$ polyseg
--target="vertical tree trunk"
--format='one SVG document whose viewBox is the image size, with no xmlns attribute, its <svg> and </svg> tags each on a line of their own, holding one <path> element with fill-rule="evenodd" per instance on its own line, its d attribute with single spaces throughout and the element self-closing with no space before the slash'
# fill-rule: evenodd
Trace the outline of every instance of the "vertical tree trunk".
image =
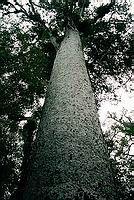
<svg viewBox="0 0 134 200">
<path fill-rule="evenodd" d="M 115 198 L 114 186 L 112 180 L 109 168 L 109 164 L 101 130 L 91 86 L 85 65 L 79 34 L 76 30 L 67 30 L 67 33 L 57 53 L 48 89 L 45 105 L 43 109 L 42 118 L 37 136 L 33 153 L 34 154 L 29 177 L 27 187 L 24 193 L 24 200 L 82 200 L 86 199 L 107 200 L 114 200 Z"/>
</svg>

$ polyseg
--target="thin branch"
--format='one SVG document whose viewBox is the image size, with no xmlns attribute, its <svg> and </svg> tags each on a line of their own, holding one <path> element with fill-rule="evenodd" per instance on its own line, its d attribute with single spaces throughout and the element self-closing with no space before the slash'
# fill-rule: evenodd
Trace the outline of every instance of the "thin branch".
<svg viewBox="0 0 134 200">
<path fill-rule="evenodd" d="M 22 12 L 28 16 L 28 13 L 27 12 L 21 4 L 17 2 L 19 1 L 15 0 L 14 0 L 15 4 L 21 8 L 21 12 Z"/>
<path fill-rule="evenodd" d="M 17 9 L 15 5 L 13 3 L 9 2 L 8 1 L 8 5 L 15 9 L 15 11 L 11 11 L 13 12 L 9 11 L 3 14 L 6 15 L 13 13 L 16 14 L 20 13 L 24 13 L 28 18 L 29 16 L 27 12 L 23 7 L 21 4 L 20 4 L 15 0 L 14 0 L 15 4 L 21 9 Z"/>
<path fill-rule="evenodd" d="M 29 2 L 31 6 L 32 12 L 35 14 L 37 14 L 37 10 L 36 12 L 32 1 L 33 0 L 29 0 Z"/>
<path fill-rule="evenodd" d="M 29 0 L 29 1 L 32 11 L 35 14 L 29 13 L 27 12 L 20 3 L 19 4 L 17 0 L 14 0 L 15 4 L 20 8 L 18 10 L 15 5 L 9 2 L 8 5 L 10 5 L 13 9 L 14 7 L 15 11 L 8 11 L 5 13 L 4 14 L 4 15 L 13 14 L 13 13 L 15 14 L 22 13 L 30 20 L 41 25 L 43 27 L 44 27 L 45 30 L 47 30 L 50 38 L 51 43 L 52 43 L 56 50 L 57 50 L 59 45 L 57 44 L 56 39 L 52 34 L 51 29 L 49 29 L 46 25 L 45 21 L 41 19 L 41 17 L 39 13 L 37 13 L 33 5 L 34 3 L 33 4 L 32 0 Z"/>
<path fill-rule="evenodd" d="M 110 12 L 111 8 L 113 8 L 113 7 L 115 4 L 115 0 L 111 0 L 111 3 L 104 5 L 103 5 L 98 8 L 97 7 L 96 14 L 97 14 L 94 18 L 93 22 L 95 23 L 99 20 L 97 19 L 102 19 L 104 16 Z"/>
<path fill-rule="evenodd" d="M 15 9 L 17 12 L 18 10 L 15 6 L 15 5 L 9 2 L 8 1 L 8 5 L 9 5 Z"/>
</svg>

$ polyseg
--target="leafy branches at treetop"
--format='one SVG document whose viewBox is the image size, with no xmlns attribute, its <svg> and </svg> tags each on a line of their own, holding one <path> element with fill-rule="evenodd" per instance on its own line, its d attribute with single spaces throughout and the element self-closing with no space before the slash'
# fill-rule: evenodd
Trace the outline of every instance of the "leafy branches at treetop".
<svg viewBox="0 0 134 200">
<path fill-rule="evenodd" d="M 14 25 L 10 28 L 1 28 L 0 51 L 1 59 L 1 88 L 1 98 L 2 100 L 0 105 L 2 126 L 2 140 L 6 129 L 7 121 L 10 127 L 7 132 L 12 138 L 14 133 L 18 133 L 21 135 L 23 131 L 20 127 L 20 122 L 28 122 L 30 117 L 26 117 L 26 112 L 30 110 L 35 121 L 37 122 L 40 116 L 40 109 L 39 98 L 44 97 L 48 80 L 49 80 L 53 64 L 57 49 L 58 49 L 68 27 L 77 28 L 81 37 L 87 70 L 90 71 L 90 77 L 95 95 L 103 91 L 109 91 L 106 81 L 108 76 L 113 76 L 121 81 L 120 77 L 131 70 L 131 61 L 129 57 L 129 36 L 128 32 L 130 20 L 130 16 L 128 13 L 128 7 L 127 3 L 122 4 L 118 4 L 113 1 L 112 3 L 96 8 L 91 7 L 90 2 L 86 0 L 86 4 L 80 4 L 80 1 L 41 1 L 37 4 L 30 0 L 25 6 L 21 1 L 0 0 L 0 6 L 3 16 L 3 20 L 7 17 L 17 16 L 23 22 L 29 22 L 31 26 L 27 31 L 22 29 L 20 25 Z M 10 175 L 5 184 L 4 192 L 8 189 L 11 194 L 15 186 L 10 188 L 10 183 L 9 185 Z M 8 148 L 13 142 L 9 143 L 5 143 L 4 147 Z M 10 169 L 14 168 L 15 161 Z M 8 136 L 4 138 L 7 141 L 9 137 Z M 10 164 L 10 159 L 6 162 Z M 11 179 L 15 181 L 16 175 L 15 177 Z M 119 22 L 120 15 L 122 17 Z M 17 134 L 15 138 L 19 138 Z M 8 154 L 8 155 L 12 154 L 12 151 Z M 20 159 L 20 155 L 15 155 L 18 156 Z M 14 175 L 16 173 L 10 173 Z M 4 160 L 5 153 L 3 157 Z"/>
<path fill-rule="evenodd" d="M 131 17 L 129 13 L 129 7 L 128 3 L 124 0 L 123 4 L 117 3 L 113 0 L 110 4 L 103 5 L 98 8 L 92 7 L 90 1 L 43 1 L 39 1 L 39 4 L 34 3 L 32 0 L 28 1 L 26 5 L 24 5 L 16 0 L 12 4 L 9 0 L 4 7 L 3 15 L 8 15 L 11 13 L 19 13 L 20 18 L 23 18 L 23 20 L 28 20 L 34 24 L 34 30 L 37 31 L 38 37 L 44 49 L 47 49 L 47 46 L 51 44 L 51 52 L 53 47 L 57 49 L 64 36 L 66 29 L 68 26 L 77 28 L 79 30 L 82 40 L 83 47 L 87 69 L 90 71 L 90 76 L 93 88 L 95 92 L 109 91 L 106 81 L 108 76 L 112 76 L 118 80 L 122 83 L 121 77 L 126 73 L 130 72 L 131 68 L 131 60 L 129 56 L 129 41 L 130 37 L 128 33 Z"/>
</svg>

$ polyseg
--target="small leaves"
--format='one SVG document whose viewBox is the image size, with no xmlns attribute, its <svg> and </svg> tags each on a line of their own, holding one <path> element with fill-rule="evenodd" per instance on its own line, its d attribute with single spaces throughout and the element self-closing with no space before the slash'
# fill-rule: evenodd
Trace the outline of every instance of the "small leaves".
<svg viewBox="0 0 134 200">
<path fill-rule="evenodd" d="M 133 136 L 134 136 L 134 122 L 125 122 L 123 123 L 124 125 L 125 130 L 122 131 L 126 133 L 126 135 Z"/>
<path fill-rule="evenodd" d="M 124 110 L 120 118 L 117 118 L 116 114 L 114 113 L 113 113 L 109 116 L 114 120 L 114 124 L 112 125 L 111 130 L 107 131 L 105 135 L 106 141 L 108 147 L 109 153 L 111 156 L 111 163 L 113 167 L 113 170 L 117 170 L 113 173 L 115 173 L 115 178 L 117 182 L 117 179 L 120 183 L 120 187 L 125 187 L 124 190 L 125 191 L 128 187 L 131 191 L 131 179 L 130 181 L 131 173 L 132 169 L 131 168 L 133 161 L 133 154 L 131 157 L 130 152 L 132 149 L 133 140 L 134 130 L 134 124 L 130 117 L 126 115 L 128 114 Z M 123 198 L 126 198 L 128 194 L 126 193 L 128 192 L 125 193 L 126 197 Z M 120 192 L 121 191 L 123 190 L 120 188 Z"/>
</svg>

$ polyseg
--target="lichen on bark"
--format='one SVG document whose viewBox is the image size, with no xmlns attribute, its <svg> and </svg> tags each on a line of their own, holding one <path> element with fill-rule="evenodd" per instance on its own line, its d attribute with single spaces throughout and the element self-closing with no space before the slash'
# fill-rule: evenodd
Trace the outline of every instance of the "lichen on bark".
<svg viewBox="0 0 134 200">
<path fill-rule="evenodd" d="M 107 199 L 114 200 L 116 196 L 110 170 L 108 158 L 101 130 L 93 94 L 90 82 L 85 65 L 79 34 L 77 30 L 69 29 L 57 53 L 52 73 L 47 92 L 45 104 L 43 108 L 41 121 L 34 147 L 30 173 L 27 186 L 24 195 L 24 200 L 70 200 L 83 200 L 85 195 L 90 199 L 105 200 Z"/>
</svg>

